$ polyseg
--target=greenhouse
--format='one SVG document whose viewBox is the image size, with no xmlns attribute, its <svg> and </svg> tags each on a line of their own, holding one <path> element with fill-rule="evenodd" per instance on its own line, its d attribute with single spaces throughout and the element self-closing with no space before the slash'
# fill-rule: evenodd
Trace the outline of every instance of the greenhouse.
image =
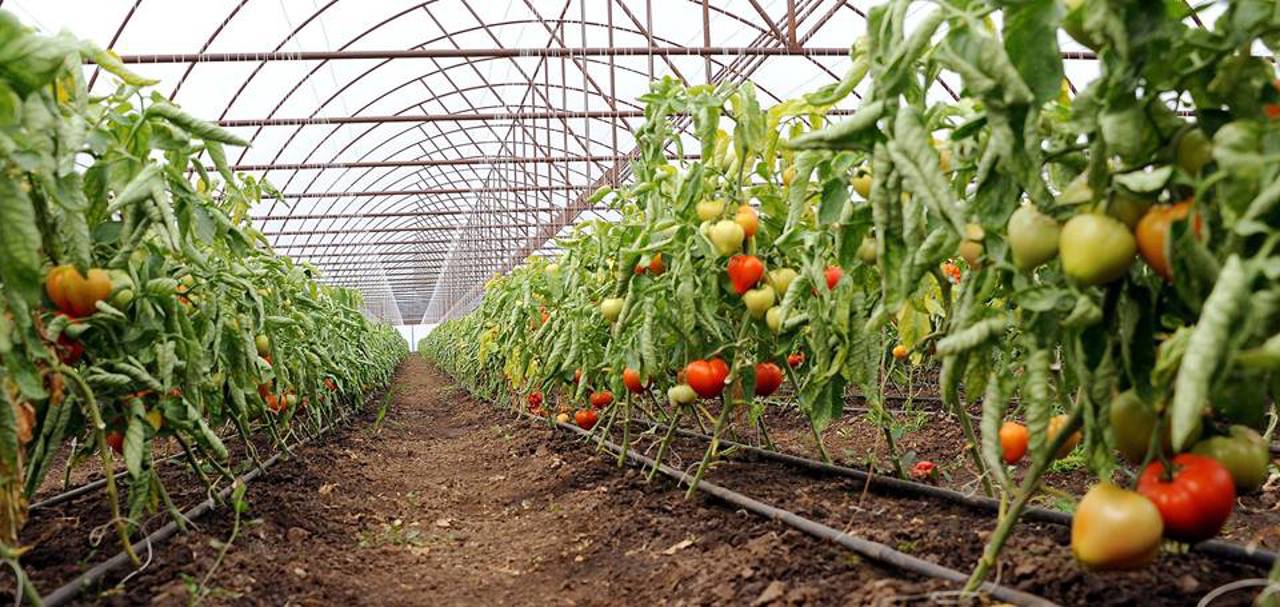
<svg viewBox="0 0 1280 607">
<path fill-rule="evenodd" d="M 314 1 L 0 0 L 0 409 L 0 589 L 20 605 L 1280 605 L 1280 409 L 1280 4 L 1273 0 L 536 0 Z"/>
</svg>

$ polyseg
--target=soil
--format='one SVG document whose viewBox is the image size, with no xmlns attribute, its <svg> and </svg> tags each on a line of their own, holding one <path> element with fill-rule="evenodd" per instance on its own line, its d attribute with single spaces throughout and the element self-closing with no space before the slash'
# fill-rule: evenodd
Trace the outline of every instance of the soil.
<svg viewBox="0 0 1280 607">
<path fill-rule="evenodd" d="M 249 486 L 247 511 L 224 557 L 214 566 L 236 520 L 225 507 L 196 522 L 199 528 L 157 547 L 147 568 L 131 576 L 121 590 L 118 576 L 79 600 L 88 605 L 187 605 L 200 587 L 204 605 L 923 605 L 954 601 L 952 584 L 921 578 L 865 561 L 843 549 L 700 496 L 684 500 L 684 489 L 660 478 L 648 483 L 636 468 L 617 468 L 615 458 L 562 432 L 530 423 L 468 398 L 450 379 L 417 357 L 410 358 L 395 377 L 390 409 L 380 425 L 372 409 L 276 466 Z M 976 560 L 995 519 L 953 505 L 867 493 L 847 480 L 816 477 L 775 463 L 726 460 L 706 478 L 765 501 L 912 554 L 967 571 Z M 1001 563 L 1000 582 L 1070 605 L 1185 605 L 1225 582 L 1265 575 L 1263 571 L 1190 555 L 1163 555 L 1159 566 L 1136 572 L 1103 575 L 1084 572 L 1071 560 L 1065 528 L 1025 524 L 1015 533 Z M 44 530 L 39 547 L 22 559 L 39 588 L 47 592 L 117 550 L 109 534 L 97 550 L 88 546 L 88 530 L 107 519 L 96 500 L 76 500 L 40 516 L 64 521 L 58 528 L 34 519 L 28 530 Z M 700 459 L 702 444 L 682 438 L 667 462 L 687 468 Z M 202 498 L 196 483 L 179 492 L 175 480 L 167 483 L 181 508 Z M 801 443 L 807 434 L 774 421 L 775 441 Z M 1247 604 L 1249 597 L 1236 594 L 1214 605 Z M 859 431 L 855 421 L 846 420 L 849 436 Z M 0 586 L 13 587 L 7 570 Z"/>
<path fill-rule="evenodd" d="M 451 381 L 416 357 L 406 362 L 396 379 L 391 409 L 376 430 L 371 411 L 272 469 L 251 484 L 239 534 L 206 585 L 204 605 L 616 605 L 836 605 L 929 604 L 929 593 L 950 588 L 947 584 L 890 571 L 772 521 L 723 507 L 699 496 L 687 501 L 675 485 L 658 479 L 648 484 L 637 470 L 617 468 L 615 460 L 555 430 L 535 426 L 466 397 Z M 200 530 L 177 537 L 156 549 L 150 566 L 129 579 L 122 590 L 111 586 L 82 596 L 80 605 L 186 605 L 231 533 L 234 518 L 224 509 L 197 522 Z M 65 560 L 28 563 L 39 587 L 47 592 L 82 566 Z M 111 537 L 86 563 L 97 562 L 114 550 Z M 50 583 L 43 567 L 57 569 L 58 581 Z"/>
<path fill-rule="evenodd" d="M 978 477 L 969 455 L 964 449 L 965 441 L 961 429 L 951 416 L 940 411 L 940 405 L 925 397 L 905 412 L 901 401 L 886 402 L 904 432 L 895 439 L 906 469 L 915 461 L 928 460 L 938 465 L 942 475 L 937 484 L 965 492 L 979 492 Z M 823 431 L 823 443 L 828 454 L 835 462 L 864 469 L 871 466 L 883 472 L 889 472 L 890 453 L 882 432 L 866 413 L 867 402 L 854 395 L 847 402 L 844 417 L 834 421 Z M 1280 551 L 1280 475 L 1256 492 L 1238 497 L 1236 508 L 1219 537 L 1224 540 Z M 766 415 L 769 436 L 779 450 L 816 459 L 820 456 L 806 417 L 793 407 L 771 407 Z M 1095 477 L 1077 460 L 1060 461 L 1044 475 L 1044 485 L 1060 495 L 1081 496 L 1096 482 Z M 1069 511 L 1073 506 L 1073 500 L 1045 494 L 1033 502 L 1038 506 Z M 1123 485 L 1132 485 L 1132 477 L 1122 469 L 1113 480 Z M 762 437 L 752 434 L 741 437 L 746 441 L 760 446 Z M 688 429 L 697 430 L 696 425 L 682 424 Z M 1018 467 L 1017 472 L 1025 472 L 1026 463 Z"/>
</svg>

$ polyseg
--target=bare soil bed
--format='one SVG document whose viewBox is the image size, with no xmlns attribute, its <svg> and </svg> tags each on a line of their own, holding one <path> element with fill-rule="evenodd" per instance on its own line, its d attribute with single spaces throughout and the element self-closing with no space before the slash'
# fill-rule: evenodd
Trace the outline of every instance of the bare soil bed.
<svg viewBox="0 0 1280 607">
<path fill-rule="evenodd" d="M 947 589 L 947 584 L 906 576 L 861 560 L 842 549 L 749 514 L 732 511 L 704 498 L 684 499 L 683 490 L 664 480 L 647 483 L 636 469 L 617 469 L 613 460 L 562 433 L 518 420 L 469 398 L 447 378 L 415 357 L 400 370 L 389 414 L 376 431 L 373 410 L 276 466 L 250 486 L 241 532 L 209 581 L 204 605 L 780 605 L 848 605 L 931 604 L 927 593 Z M 196 522 L 198 529 L 156 548 L 149 566 L 130 578 L 123 590 L 109 586 L 82 595 L 80 605 L 187 605 L 195 582 L 205 578 L 234 521 L 225 508 Z M 99 523 L 98 500 L 72 502 L 57 515 L 64 522 L 56 535 L 42 537 L 64 555 L 31 561 L 31 573 L 45 593 L 118 549 L 109 535 L 97 550 L 87 547 L 89 529 Z M 180 495 L 179 508 L 203 497 Z M 0 580 L 12 588 L 11 575 Z"/>
</svg>

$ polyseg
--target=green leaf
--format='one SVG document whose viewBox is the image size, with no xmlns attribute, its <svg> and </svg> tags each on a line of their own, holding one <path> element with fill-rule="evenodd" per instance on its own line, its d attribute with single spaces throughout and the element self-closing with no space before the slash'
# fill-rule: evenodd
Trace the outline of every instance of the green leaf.
<svg viewBox="0 0 1280 607">
<path fill-rule="evenodd" d="M 0 232 L 0 280 L 6 290 L 11 290 L 28 303 L 34 303 L 39 297 L 42 282 L 40 253 L 42 240 L 32 199 L 27 193 L 25 180 L 10 178 L 0 178 Z"/>
<path fill-rule="evenodd" d="M 1232 329 L 1245 310 L 1250 289 L 1250 273 L 1238 256 L 1232 255 L 1225 263 L 1213 291 L 1205 302 L 1199 321 L 1191 334 L 1174 383 L 1174 396 L 1170 406 L 1172 446 L 1178 451 L 1183 451 L 1198 434 L 1201 418 L 1214 374 L 1225 366 Z"/>
<path fill-rule="evenodd" d="M 818 220 L 820 225 L 829 225 L 839 220 L 850 197 L 847 183 L 841 178 L 829 179 L 824 184 L 818 214 Z"/>
<path fill-rule="evenodd" d="M 1061 90 L 1063 75 L 1063 63 L 1057 42 L 1058 38 L 1059 0 L 1032 0 L 1006 8 L 1004 12 L 1004 46 L 1009 58 L 1033 94 L 1036 102 L 1042 104 L 1056 98 Z"/>
</svg>

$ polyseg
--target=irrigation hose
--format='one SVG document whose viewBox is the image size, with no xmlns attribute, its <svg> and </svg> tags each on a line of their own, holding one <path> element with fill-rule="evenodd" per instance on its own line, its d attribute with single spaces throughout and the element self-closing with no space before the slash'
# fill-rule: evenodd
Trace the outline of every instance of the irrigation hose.
<svg viewBox="0 0 1280 607">
<path fill-rule="evenodd" d="M 56 607 L 67 604 L 86 589 L 92 587 L 108 574 L 130 564 L 131 560 L 127 551 L 122 551 L 109 559 L 100 563 L 69 582 L 56 589 L 41 599 L 45 607 Z M 182 513 L 183 517 L 188 520 L 194 520 L 214 508 L 217 503 L 225 500 L 239 483 L 247 484 L 262 475 L 285 455 L 287 451 L 280 451 L 262 463 L 243 474 L 213 497 L 208 498 Z M 171 521 L 132 545 L 133 551 L 140 552 L 151 548 L 175 535 L 179 529 L 175 521 Z M 318 433 L 295 444 L 293 448 L 303 446 L 324 435 L 338 425 L 348 420 L 355 412 L 327 426 Z M 366 405 L 378 396 L 374 395 L 366 401 Z"/>
<path fill-rule="evenodd" d="M 839 465 L 825 463 L 798 456 L 765 449 L 755 446 L 741 443 L 721 438 L 721 444 L 764 458 L 826 474 L 850 478 L 904 494 L 932 497 L 977 509 L 992 512 L 999 512 L 999 501 L 983 496 L 970 495 L 954 490 L 881 475 L 870 474 L 864 471 Z M 1212 539 L 1191 546 L 1191 551 L 1226 560 L 1270 568 L 1280 555 L 1272 551 L 1217 539 Z M 1072 514 L 1036 507 L 1028 507 L 1023 512 L 1023 517 L 1028 520 L 1067 526 L 1072 525 Z M 709 441 L 709 436 L 683 429 L 676 429 L 677 435 Z"/>
<path fill-rule="evenodd" d="M 968 580 L 968 574 L 901 552 L 882 544 L 851 535 L 785 510 L 770 505 L 706 480 L 700 480 L 697 489 L 734 506 L 771 520 L 776 520 L 817 538 L 833 542 L 864 557 L 916 574 L 963 584 Z M 986 581 L 979 590 L 999 600 L 1026 607 L 1058 607 L 1058 604 L 1038 596 Z M 632 449 L 625 449 L 625 457 L 637 466 L 655 468 L 678 483 L 691 485 L 693 480 L 691 475 L 656 462 Z M 616 455 L 624 452 L 622 447 L 602 437 L 594 437 L 588 432 L 567 423 L 555 422 L 559 428 L 593 440 Z M 523 412 L 519 412 L 523 417 L 541 419 Z"/>
</svg>

